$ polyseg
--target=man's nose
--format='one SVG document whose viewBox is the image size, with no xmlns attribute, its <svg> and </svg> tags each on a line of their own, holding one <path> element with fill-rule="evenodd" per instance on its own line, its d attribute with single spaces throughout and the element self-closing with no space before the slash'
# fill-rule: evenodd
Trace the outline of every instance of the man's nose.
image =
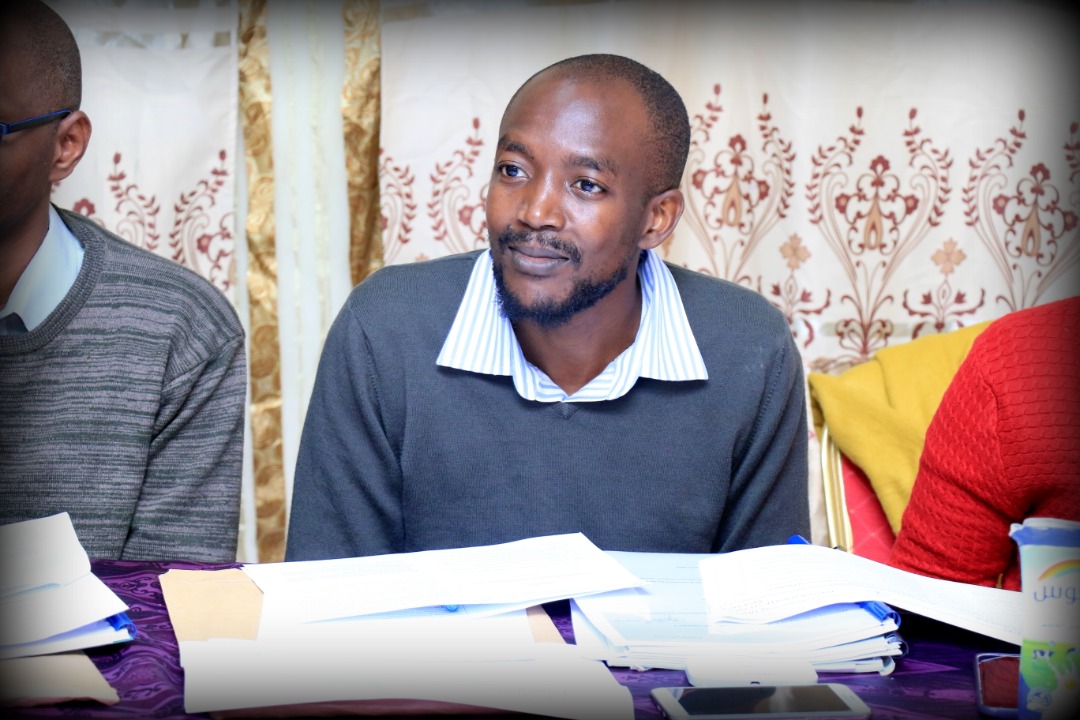
<svg viewBox="0 0 1080 720">
<path fill-rule="evenodd" d="M 562 228 L 565 220 L 564 209 L 562 204 L 563 198 L 562 185 L 554 178 L 539 178 L 528 184 L 523 190 L 523 196 L 519 207 L 518 220 L 524 225 L 533 230 L 558 230 Z"/>
</svg>

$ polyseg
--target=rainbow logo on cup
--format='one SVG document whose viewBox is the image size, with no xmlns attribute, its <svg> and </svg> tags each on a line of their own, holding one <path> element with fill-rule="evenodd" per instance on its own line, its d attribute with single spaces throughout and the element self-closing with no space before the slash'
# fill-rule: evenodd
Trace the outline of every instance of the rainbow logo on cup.
<svg viewBox="0 0 1080 720">
<path fill-rule="evenodd" d="M 1080 572 L 1080 560 L 1076 559 L 1069 559 L 1054 564 L 1047 568 L 1039 577 L 1040 581 L 1059 577 L 1076 572 Z"/>
</svg>

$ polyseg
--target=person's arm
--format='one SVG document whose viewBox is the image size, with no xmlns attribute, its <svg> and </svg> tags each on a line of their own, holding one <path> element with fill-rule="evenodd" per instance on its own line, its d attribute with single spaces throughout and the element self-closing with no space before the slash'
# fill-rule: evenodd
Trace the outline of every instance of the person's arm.
<svg viewBox="0 0 1080 720">
<path fill-rule="evenodd" d="M 899 568 L 924 575 L 980 585 L 995 586 L 1010 560 L 1013 544 L 1008 534 L 1010 524 L 1023 518 L 1022 508 L 1016 507 L 1018 495 L 1006 482 L 996 429 L 998 416 L 996 397 L 979 372 L 975 356 L 969 356 L 952 381 L 928 429 L 918 473 L 889 562 Z"/>
<path fill-rule="evenodd" d="M 785 542 L 793 533 L 809 537 L 810 529 L 807 481 L 807 427 L 804 380 L 801 359 L 785 325 L 771 364 L 765 365 L 766 379 L 759 406 L 749 409 L 756 413 L 754 423 L 741 455 L 734 459 L 729 496 L 715 550 L 721 552 Z"/>
<path fill-rule="evenodd" d="M 401 501 L 401 475 L 398 453 L 388 436 L 382 405 L 385 393 L 394 391 L 380 386 L 380 373 L 368 346 L 368 338 L 349 301 L 332 326 L 325 343 L 307 413 L 297 460 L 285 560 L 322 559 L 401 552 L 403 536 Z"/>
<path fill-rule="evenodd" d="M 231 339 L 211 357 L 175 377 L 164 388 L 148 451 L 145 477 L 121 559 L 165 560 L 184 559 L 217 562 L 236 561 L 242 471 L 244 411 L 246 391 L 246 368 L 243 335 Z"/>
</svg>

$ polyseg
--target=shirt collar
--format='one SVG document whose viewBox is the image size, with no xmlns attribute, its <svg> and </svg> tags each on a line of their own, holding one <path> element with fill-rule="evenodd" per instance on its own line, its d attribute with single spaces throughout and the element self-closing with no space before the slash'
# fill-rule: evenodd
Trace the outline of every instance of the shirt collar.
<svg viewBox="0 0 1080 720">
<path fill-rule="evenodd" d="M 656 253 L 649 250 L 639 267 L 638 276 L 642 292 L 641 319 L 635 341 L 598 376 L 572 396 L 568 396 L 539 369 L 526 360 L 510 324 L 499 311 L 489 251 L 481 253 L 476 260 L 462 301 L 436 362 L 440 366 L 484 374 L 512 377 L 517 391 L 523 398 L 542 402 L 611 400 L 626 394 L 640 377 L 666 381 L 707 380 L 707 372 L 671 272 Z"/>
<path fill-rule="evenodd" d="M 0 318 L 14 312 L 18 313 L 28 331 L 32 331 L 46 319 L 59 305 L 74 284 L 81 268 L 85 252 L 83 246 L 63 222 L 55 208 L 49 205 L 49 228 L 39 248 L 17 282 L 6 305 L 0 312 Z"/>
</svg>

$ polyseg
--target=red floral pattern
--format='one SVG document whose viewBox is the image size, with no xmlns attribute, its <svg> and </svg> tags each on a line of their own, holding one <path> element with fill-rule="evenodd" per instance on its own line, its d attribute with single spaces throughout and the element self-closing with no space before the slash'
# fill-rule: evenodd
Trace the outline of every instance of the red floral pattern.
<svg viewBox="0 0 1080 720">
<path fill-rule="evenodd" d="M 841 363 L 861 362 L 888 344 L 895 327 L 888 310 L 894 303 L 894 278 L 904 262 L 940 219 L 949 196 L 949 173 L 952 163 L 948 151 L 936 148 L 915 123 L 917 112 L 914 108 L 908 114 L 909 126 L 903 133 L 910 169 L 902 174 L 885 155 L 877 154 L 868 163 L 868 170 L 852 178 L 848 169 L 853 166 L 865 133 L 861 126 L 862 108 L 856 111 L 856 123 L 832 147 L 820 148 L 812 160 L 814 169 L 806 194 L 811 203 L 811 222 L 818 226 L 828 246 L 834 251 L 849 285 L 839 299 L 855 313 L 838 319 L 836 331 L 843 354 L 834 360 Z M 852 192 L 842 192 L 847 185 L 854 184 Z"/>
<path fill-rule="evenodd" d="M 484 209 L 486 201 L 487 183 L 482 185 L 477 199 L 468 181 L 474 176 L 474 167 L 484 143 L 479 134 L 480 120 L 474 117 L 472 124 L 473 134 L 465 139 L 466 149 L 455 151 L 450 159 L 437 165 L 431 176 L 433 187 L 432 198 L 427 205 L 435 240 L 444 244 L 448 253 L 458 253 L 486 247 L 487 243 L 487 228 Z"/>
<path fill-rule="evenodd" d="M 863 107 L 856 108 L 853 122 L 834 140 L 806 153 L 803 169 L 796 163 L 800 155 L 765 94 L 752 125 L 727 127 L 720 84 L 714 84 L 710 96 L 691 117 L 691 149 L 683 185 L 686 207 L 679 230 L 663 248 L 666 258 L 759 291 L 784 314 L 810 368 L 827 372 L 863 361 L 882 348 L 931 333 L 945 332 L 1044 301 L 1062 289 L 1065 276 L 1080 262 L 1080 140 L 1077 123 L 1072 124 L 1060 158 L 1031 157 L 1023 168 L 1014 167 L 1028 138 L 1021 119 L 1004 137 L 963 152 L 967 178 L 958 202 L 953 202 L 954 150 L 922 126 L 917 108 L 899 117 L 897 132 L 865 127 Z M 386 261 L 402 262 L 487 247 L 484 207 L 488 177 L 476 167 L 484 147 L 482 122 L 474 117 L 460 147 L 430 166 L 429 185 L 416 185 L 411 167 L 383 155 L 380 166 Z M 415 233 L 416 208 L 423 201 L 429 222 Z"/>
<path fill-rule="evenodd" d="M 129 177 L 122 153 L 116 151 L 112 157 L 112 169 L 106 177 L 107 187 L 113 201 L 112 210 L 116 218 L 111 225 L 100 213 L 93 200 L 85 196 L 72 203 L 71 210 L 87 217 L 131 243 L 166 257 L 199 273 L 227 294 L 233 286 L 235 269 L 235 239 L 232 227 L 235 216 L 234 207 L 219 202 L 219 196 L 231 177 L 225 149 L 217 153 L 217 165 L 209 170 L 208 177 L 199 180 L 191 191 L 181 193 L 172 207 L 174 215 L 167 243 L 162 244 L 158 224 L 162 208 L 155 194 L 142 189 L 138 180 Z"/>
<path fill-rule="evenodd" d="M 1007 138 L 999 138 L 990 146 L 977 151 L 970 164 L 971 172 L 964 190 L 965 218 L 985 247 L 1006 284 L 1007 290 L 995 299 L 1004 306 L 1001 314 L 1040 304 L 1052 285 L 1080 260 L 1080 240 L 1077 236 L 1077 212 L 1062 206 L 1062 192 L 1052 178 L 1046 164 L 1039 162 L 1033 165 L 1027 175 L 1016 178 L 1013 172 L 1014 160 L 1028 138 L 1022 127 L 1026 114 L 1021 110 Z M 1066 163 L 1071 172 L 1068 179 L 1073 207 L 1076 205 L 1078 171 L 1077 148 L 1077 125 L 1074 121 L 1070 128 L 1071 138 L 1064 146 Z"/>
<path fill-rule="evenodd" d="M 768 96 L 763 98 L 757 129 L 760 145 L 752 149 L 747 139 L 749 133 L 734 133 L 715 152 L 709 144 L 723 109 L 719 102 L 721 87 L 717 83 L 713 88 L 713 98 L 705 104 L 704 111 L 693 116 L 690 152 L 686 171 L 689 179 L 684 188 L 687 206 L 683 218 L 708 257 L 708 264 L 698 270 L 752 287 L 760 285 L 760 278 L 753 278 L 748 271 L 748 263 L 769 233 L 787 213 L 793 192 L 792 165 L 795 155 L 775 124 L 768 108 Z"/>
<path fill-rule="evenodd" d="M 398 164 L 380 148 L 379 178 L 381 183 L 380 204 L 380 214 L 384 244 L 384 261 L 388 264 L 394 263 L 405 245 L 410 241 L 416 217 L 417 205 L 413 195 L 415 178 L 408 166 Z"/>
</svg>

